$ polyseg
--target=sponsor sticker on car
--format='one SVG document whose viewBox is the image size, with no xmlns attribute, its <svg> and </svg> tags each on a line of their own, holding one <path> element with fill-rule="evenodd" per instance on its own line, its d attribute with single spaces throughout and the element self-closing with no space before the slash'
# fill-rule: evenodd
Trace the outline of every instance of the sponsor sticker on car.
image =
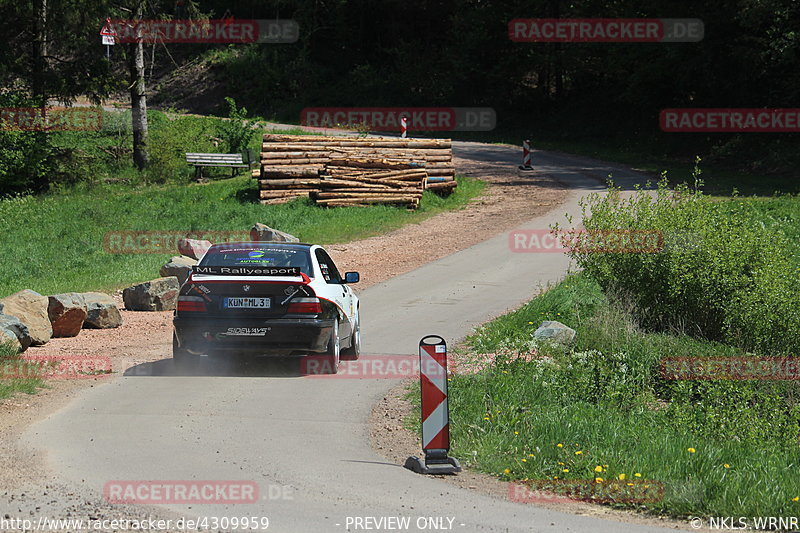
<svg viewBox="0 0 800 533">
<path fill-rule="evenodd" d="M 267 327 L 259 327 L 255 328 L 245 327 L 231 327 L 227 329 L 226 336 L 264 336 L 271 329 Z"/>
</svg>

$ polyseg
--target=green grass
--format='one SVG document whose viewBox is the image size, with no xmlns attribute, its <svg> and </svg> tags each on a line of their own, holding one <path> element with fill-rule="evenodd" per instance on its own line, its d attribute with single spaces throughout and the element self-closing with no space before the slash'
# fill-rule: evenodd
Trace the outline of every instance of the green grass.
<svg viewBox="0 0 800 533">
<path fill-rule="evenodd" d="M 800 504 L 791 500 L 800 495 L 797 435 L 800 424 L 800 406 L 796 401 L 800 388 L 789 382 L 666 381 L 660 377 L 658 362 L 664 356 L 714 357 L 744 355 L 734 347 L 678 335 L 642 332 L 619 305 L 604 297 L 598 285 L 585 274 L 573 275 L 519 309 L 482 326 L 466 341 L 471 353 L 502 353 L 495 364 L 475 374 L 455 374 L 450 383 L 452 453 L 468 467 L 509 480 L 571 480 L 593 486 L 597 477 L 622 483 L 646 483 L 663 488 L 663 495 L 645 503 L 625 501 L 625 493 L 612 505 L 677 516 L 797 516 Z M 532 333 L 542 320 L 560 320 L 578 331 L 575 345 L 569 349 L 533 340 Z M 515 354 L 536 350 L 539 357 L 528 362 Z"/>
<path fill-rule="evenodd" d="M 462 208 L 483 190 L 484 184 L 478 180 L 458 177 L 459 185 L 455 193 L 445 199 L 426 191 L 418 211 L 386 206 L 339 208 L 323 208 L 315 206 L 305 199 L 282 205 L 262 206 L 257 201 L 257 182 L 247 176 L 201 184 L 173 184 L 140 186 L 102 185 L 78 187 L 46 195 L 22 197 L 0 200 L 0 232 L 3 236 L 3 253 L 0 257 L 0 268 L 5 274 L 0 280 L 0 297 L 28 287 L 45 295 L 67 291 L 106 290 L 158 277 L 158 269 L 178 250 L 168 250 L 163 254 L 108 254 L 104 248 L 104 234 L 114 231 L 154 230 L 197 231 L 247 231 L 256 221 L 293 234 L 303 241 L 322 244 L 339 243 L 383 233 L 409 223 L 414 223 L 446 210 Z"/>
<path fill-rule="evenodd" d="M 20 363 L 20 359 L 15 348 L 7 343 L 0 343 L 0 399 L 6 398 L 19 393 L 33 394 L 44 385 L 43 381 L 37 378 L 19 377 L 20 369 L 25 368 Z"/>
</svg>

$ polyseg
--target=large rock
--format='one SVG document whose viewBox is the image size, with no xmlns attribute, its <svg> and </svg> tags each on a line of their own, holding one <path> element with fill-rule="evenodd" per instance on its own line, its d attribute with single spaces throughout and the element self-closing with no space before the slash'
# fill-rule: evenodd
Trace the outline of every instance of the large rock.
<svg viewBox="0 0 800 533">
<path fill-rule="evenodd" d="M 87 305 L 87 316 L 84 322 L 83 328 L 105 329 L 114 328 L 121 326 L 123 322 L 121 315 L 117 306 L 112 297 L 103 293 L 92 292 L 88 293 L 80 293 Z"/>
<path fill-rule="evenodd" d="M 123 292 L 123 298 L 126 309 L 138 311 L 162 311 L 175 310 L 177 303 L 177 299 L 180 286 L 176 277 L 163 277 L 127 288 Z"/>
<path fill-rule="evenodd" d="M 52 328 L 48 314 L 48 298 L 34 291 L 27 289 L 11 295 L 0 300 L 0 313 L 17 317 L 28 328 L 33 345 L 42 345 L 48 342 L 52 336 Z"/>
<path fill-rule="evenodd" d="M 534 337 L 541 339 L 545 339 L 564 344 L 570 344 L 575 338 L 576 334 L 575 330 L 557 321 L 543 321 L 534 333 Z"/>
<path fill-rule="evenodd" d="M 49 301 L 48 312 L 53 332 L 53 337 L 73 337 L 78 335 L 88 314 L 86 302 L 83 296 L 78 293 L 65 293 L 63 294 L 53 295 L 48 297 Z"/>
<path fill-rule="evenodd" d="M 15 316 L 0 314 L 0 343 L 9 342 L 20 352 L 24 351 L 33 343 L 27 326 L 23 323 Z"/>
<path fill-rule="evenodd" d="M 207 240 L 183 239 L 178 240 L 178 251 L 184 256 L 198 260 L 202 259 L 207 251 L 213 244 Z"/>
<path fill-rule="evenodd" d="M 191 266 L 198 264 L 197 260 L 190 257 L 182 256 L 174 256 L 171 260 L 161 267 L 159 274 L 163 277 L 168 277 L 175 276 L 178 280 L 179 284 L 183 284 L 186 280 L 191 272 Z"/>
<path fill-rule="evenodd" d="M 261 223 L 257 223 L 250 229 L 250 236 L 252 241 L 269 242 L 300 242 L 297 237 L 281 231 L 273 229 Z"/>
</svg>

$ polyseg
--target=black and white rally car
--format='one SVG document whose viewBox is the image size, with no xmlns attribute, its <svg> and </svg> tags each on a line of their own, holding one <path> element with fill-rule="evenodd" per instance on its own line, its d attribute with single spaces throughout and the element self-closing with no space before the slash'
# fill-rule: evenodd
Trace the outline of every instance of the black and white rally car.
<svg viewBox="0 0 800 533">
<path fill-rule="evenodd" d="M 318 245 L 290 243 L 238 242 L 212 245 L 181 288 L 174 318 L 173 357 L 176 366 L 187 368 L 201 356 L 252 356 L 320 354 L 327 372 L 337 373 L 340 356 L 357 359 L 360 349 L 359 299 L 347 284 L 359 282 L 358 272 L 347 272 L 343 277 L 327 252 Z"/>
</svg>

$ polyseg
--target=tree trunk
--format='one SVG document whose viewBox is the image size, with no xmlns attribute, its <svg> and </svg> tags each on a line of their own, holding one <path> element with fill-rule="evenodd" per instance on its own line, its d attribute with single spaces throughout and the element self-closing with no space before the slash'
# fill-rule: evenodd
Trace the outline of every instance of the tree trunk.
<svg viewBox="0 0 800 533">
<path fill-rule="evenodd" d="M 148 144 L 148 132 L 144 61 L 143 54 L 143 43 L 139 41 L 128 45 L 128 55 L 130 79 L 130 92 L 132 112 L 133 144 L 133 153 L 134 163 L 139 170 L 145 169 L 149 163 Z M 136 0 L 134 20 L 142 20 L 143 12 L 143 0 Z"/>
<path fill-rule="evenodd" d="M 47 97 L 45 83 L 45 75 L 47 48 L 47 0 L 36 0 L 35 4 L 36 8 L 36 35 L 34 64 L 33 83 L 32 92 L 38 106 L 45 108 L 47 104 Z"/>
</svg>

